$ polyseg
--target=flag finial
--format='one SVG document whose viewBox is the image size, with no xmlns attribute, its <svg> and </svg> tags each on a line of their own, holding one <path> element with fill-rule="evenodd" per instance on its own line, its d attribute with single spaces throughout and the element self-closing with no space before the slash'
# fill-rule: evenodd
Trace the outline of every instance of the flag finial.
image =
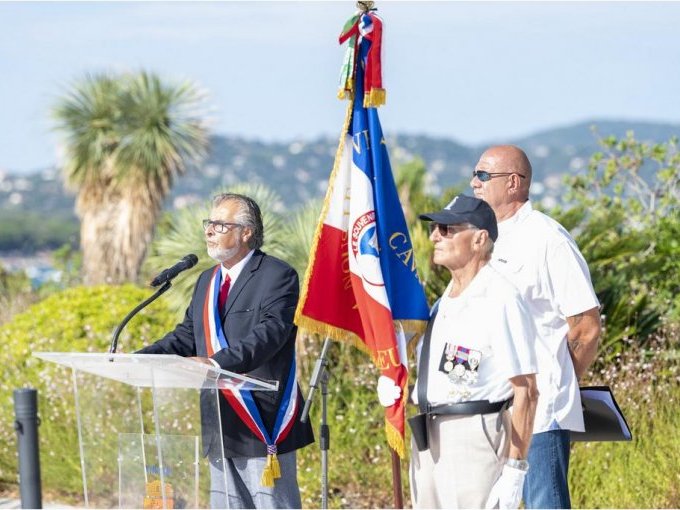
<svg viewBox="0 0 680 510">
<path fill-rule="evenodd" d="M 375 2 L 372 0 L 359 0 L 356 5 L 358 9 L 365 13 L 375 9 L 374 4 L 375 6 Z"/>
</svg>

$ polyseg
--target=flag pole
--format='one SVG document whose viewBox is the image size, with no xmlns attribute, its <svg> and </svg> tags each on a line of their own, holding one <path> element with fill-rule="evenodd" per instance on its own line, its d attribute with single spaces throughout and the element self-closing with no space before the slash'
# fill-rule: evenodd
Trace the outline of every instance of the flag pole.
<svg viewBox="0 0 680 510">
<path fill-rule="evenodd" d="M 399 455 L 394 449 L 390 448 L 392 460 L 392 476 L 393 486 L 394 508 L 397 509 L 403 509 L 403 495 L 401 473 L 401 463 Z"/>
</svg>

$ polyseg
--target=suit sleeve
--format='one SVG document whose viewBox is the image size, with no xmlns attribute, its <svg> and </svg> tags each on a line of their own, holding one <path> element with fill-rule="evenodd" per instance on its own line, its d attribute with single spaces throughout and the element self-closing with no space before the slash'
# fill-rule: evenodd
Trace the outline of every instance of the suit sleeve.
<svg viewBox="0 0 680 510">
<path fill-rule="evenodd" d="M 262 291 L 262 296 L 259 321 L 251 331 L 237 343 L 227 349 L 223 349 L 215 353 L 212 357 L 222 369 L 240 373 L 247 373 L 268 362 L 278 354 L 290 340 L 295 327 L 293 320 L 299 296 L 299 285 L 297 273 L 289 266 L 284 267 L 280 266 L 263 279 L 265 286 Z"/>
<path fill-rule="evenodd" d="M 151 345 L 147 346 L 136 352 L 138 354 L 174 354 L 185 357 L 196 356 L 193 325 L 193 307 L 198 283 L 197 281 L 191 301 L 185 313 L 183 321 L 176 325 L 175 329 L 167 334 L 162 338 Z"/>
</svg>

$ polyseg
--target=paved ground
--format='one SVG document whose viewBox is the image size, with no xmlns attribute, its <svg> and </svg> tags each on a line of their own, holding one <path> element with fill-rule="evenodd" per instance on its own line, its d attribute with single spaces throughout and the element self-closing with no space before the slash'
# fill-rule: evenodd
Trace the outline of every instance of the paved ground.
<svg viewBox="0 0 680 510">
<path fill-rule="evenodd" d="M 0 509 L 22 509 L 21 502 L 19 499 L 14 499 L 10 498 L 0 497 Z M 50 509 L 61 509 L 78 508 L 63 504 L 55 503 L 43 502 L 43 508 Z"/>
</svg>

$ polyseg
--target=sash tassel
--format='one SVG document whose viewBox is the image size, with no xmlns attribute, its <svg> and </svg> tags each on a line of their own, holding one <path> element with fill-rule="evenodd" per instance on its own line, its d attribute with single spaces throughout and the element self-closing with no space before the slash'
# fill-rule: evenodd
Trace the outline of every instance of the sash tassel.
<svg viewBox="0 0 680 510">
<path fill-rule="evenodd" d="M 273 487 L 275 483 L 275 480 L 281 477 L 280 466 L 277 456 L 277 449 L 276 445 L 267 445 L 267 450 L 268 452 L 265 466 L 261 478 L 261 485 L 264 487 Z"/>
</svg>

